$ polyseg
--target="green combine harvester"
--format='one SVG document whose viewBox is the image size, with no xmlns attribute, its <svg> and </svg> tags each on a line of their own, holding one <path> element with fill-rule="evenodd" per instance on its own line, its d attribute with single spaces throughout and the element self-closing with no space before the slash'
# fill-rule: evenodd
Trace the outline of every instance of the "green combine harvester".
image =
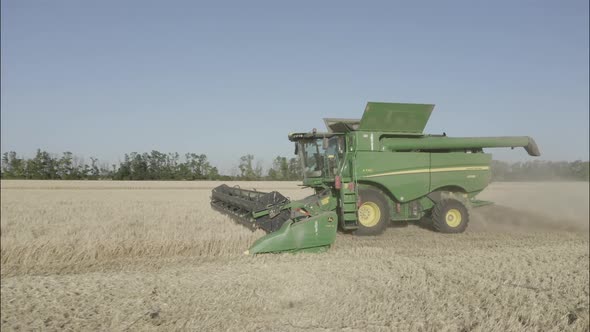
<svg viewBox="0 0 590 332">
<path fill-rule="evenodd" d="M 316 193 L 299 201 L 292 201 L 277 192 L 266 193 L 222 185 L 212 190 L 211 206 L 234 216 L 250 229 L 261 229 L 269 233 L 253 243 L 246 254 L 286 252 L 319 252 L 327 250 L 335 240 L 337 229 L 359 235 L 379 235 L 393 222 L 428 220 L 434 230 L 444 233 L 462 233 L 469 223 L 469 209 L 492 203 L 475 199 L 477 195 L 489 184 L 491 155 L 483 152 L 483 148 L 511 147 L 523 147 L 532 157 L 541 155 L 532 137 L 448 137 L 444 135 L 427 135 L 422 133 L 435 106 L 427 104 L 387 103 L 369 102 L 361 119 L 324 119 L 328 132 L 291 133 L 288 137 L 295 145 L 295 152 L 301 160 L 304 178 L 303 185 L 314 189 Z"/>
</svg>

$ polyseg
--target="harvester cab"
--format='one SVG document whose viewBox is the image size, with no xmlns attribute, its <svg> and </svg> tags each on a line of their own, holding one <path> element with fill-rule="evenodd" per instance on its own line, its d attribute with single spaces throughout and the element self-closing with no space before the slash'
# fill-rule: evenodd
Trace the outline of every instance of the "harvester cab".
<svg viewBox="0 0 590 332">
<path fill-rule="evenodd" d="M 379 235 L 393 221 L 428 221 L 434 230 L 447 233 L 462 233 L 468 225 L 470 209 L 491 203 L 475 199 L 477 195 L 489 184 L 491 155 L 483 152 L 483 148 L 522 147 L 532 156 L 540 156 L 536 143 L 529 137 L 448 137 L 444 135 L 427 135 L 422 133 L 435 106 L 428 104 L 379 103 L 368 102 L 361 119 L 324 119 L 327 128 L 326 132 L 293 133 L 288 135 L 289 140 L 295 143 L 295 153 L 300 159 L 303 176 L 303 185 L 315 189 L 314 194 L 298 201 L 291 201 L 278 192 L 264 193 L 221 185 L 212 190 L 211 203 L 212 207 L 229 214 L 251 229 L 263 228 L 268 234 L 256 241 L 246 253 L 253 254 L 272 252 L 324 251 L 335 241 L 337 229 L 360 235 Z"/>
<path fill-rule="evenodd" d="M 315 187 L 322 187 L 325 183 L 334 182 L 334 177 L 339 175 L 345 159 L 345 136 L 340 133 L 318 133 L 314 131 L 310 133 L 293 133 L 289 135 L 289 140 L 295 142 L 295 150 L 301 163 L 303 176 L 303 182 L 304 186 Z"/>
</svg>

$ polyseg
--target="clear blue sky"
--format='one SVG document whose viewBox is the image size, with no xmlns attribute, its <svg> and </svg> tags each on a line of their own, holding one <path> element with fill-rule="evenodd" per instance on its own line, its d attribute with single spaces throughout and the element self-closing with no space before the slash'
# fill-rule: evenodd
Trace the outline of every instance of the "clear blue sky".
<svg viewBox="0 0 590 332">
<path fill-rule="evenodd" d="M 546 160 L 589 159 L 589 67 L 588 0 L 523 1 L 293 1 L 289 3 L 276 1 L 46 1 L 2 0 L 1 17 L 1 149 L 32 156 L 38 147 L 57 154 L 68 150 L 87 158 L 91 156 L 114 163 L 127 152 L 171 151 L 205 153 L 222 171 L 229 172 L 242 154 L 253 153 L 267 165 L 275 155 L 292 155 L 293 147 L 286 137 L 289 132 L 323 129 L 322 117 L 359 118 L 368 100 L 431 103 L 437 104 L 426 131 L 457 136 L 531 135 L 536 139 Z M 497 159 L 514 161 L 531 159 L 523 150 L 491 150 Z"/>
</svg>

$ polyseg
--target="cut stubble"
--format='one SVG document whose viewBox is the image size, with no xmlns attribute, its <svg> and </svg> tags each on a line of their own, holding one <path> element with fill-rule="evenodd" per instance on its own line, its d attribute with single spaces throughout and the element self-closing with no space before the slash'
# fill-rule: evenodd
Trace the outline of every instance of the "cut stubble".
<svg viewBox="0 0 590 332">
<path fill-rule="evenodd" d="M 588 183 L 494 183 L 479 196 L 499 203 L 474 210 L 468 230 L 459 235 L 439 234 L 420 226 L 392 227 L 379 237 L 358 237 L 340 233 L 334 246 L 325 254 L 291 254 L 248 256 L 242 254 L 263 232 L 252 232 L 211 209 L 209 205 L 210 190 L 219 182 L 2 181 L 1 220 L 1 317 L 3 330 L 57 329 L 72 330 L 308 330 L 441 330 L 456 331 L 587 330 L 589 301 Z M 294 200 L 312 193 L 293 182 L 237 182 L 228 184 L 265 191 L 277 190 Z"/>
</svg>

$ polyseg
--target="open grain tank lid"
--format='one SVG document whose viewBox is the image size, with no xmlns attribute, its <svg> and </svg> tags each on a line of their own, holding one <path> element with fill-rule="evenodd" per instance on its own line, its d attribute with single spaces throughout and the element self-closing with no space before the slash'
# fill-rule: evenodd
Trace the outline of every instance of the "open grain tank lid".
<svg viewBox="0 0 590 332">
<path fill-rule="evenodd" d="M 357 130 L 366 131 L 399 132 L 399 133 L 418 134 L 422 133 L 434 108 L 433 104 L 388 103 L 379 102 L 368 102 Z"/>
</svg>

